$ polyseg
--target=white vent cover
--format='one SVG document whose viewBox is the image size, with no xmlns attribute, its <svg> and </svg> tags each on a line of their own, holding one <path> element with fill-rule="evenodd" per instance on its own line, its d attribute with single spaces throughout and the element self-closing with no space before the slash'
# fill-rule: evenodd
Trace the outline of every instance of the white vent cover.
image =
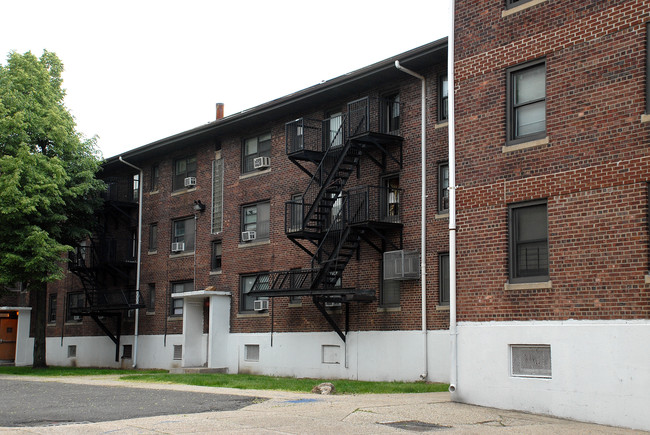
<svg viewBox="0 0 650 435">
<path fill-rule="evenodd" d="M 419 269 L 420 260 L 419 251 L 414 251 L 399 250 L 395 251 L 384 252 L 383 259 L 384 257 L 384 280 L 403 280 L 418 279 L 420 276 L 420 267 Z"/>
<path fill-rule="evenodd" d="M 550 345 L 510 345 L 511 355 L 511 375 L 518 377 L 528 377 L 551 378 L 552 374 L 551 367 L 551 350 Z"/>
<path fill-rule="evenodd" d="M 182 360 L 182 345 L 174 345 L 173 348 L 173 359 L 176 360 Z"/>
</svg>

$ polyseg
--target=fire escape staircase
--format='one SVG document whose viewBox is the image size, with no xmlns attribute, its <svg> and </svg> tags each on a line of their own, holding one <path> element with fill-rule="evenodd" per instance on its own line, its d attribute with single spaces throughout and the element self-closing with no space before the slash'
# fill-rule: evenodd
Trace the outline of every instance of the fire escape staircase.
<svg viewBox="0 0 650 435">
<path fill-rule="evenodd" d="M 144 308 L 144 304 L 135 302 L 143 299 L 137 297 L 138 290 L 116 289 L 109 290 L 105 282 L 105 277 L 110 276 L 122 283 L 128 283 L 129 275 L 124 269 L 131 267 L 134 263 L 128 260 L 121 262 L 116 248 L 118 244 L 116 240 L 104 238 L 100 239 L 90 239 L 90 245 L 78 246 L 70 256 L 69 270 L 81 280 L 84 291 L 84 306 L 70 307 L 70 315 L 83 317 L 87 316 L 93 319 L 99 327 L 115 344 L 115 361 L 119 361 L 119 351 L 122 319 L 126 312 L 133 309 Z M 106 318 L 114 318 L 113 331 L 105 321 Z M 64 306 L 68 306 L 67 299 Z"/>
<path fill-rule="evenodd" d="M 366 155 L 375 163 L 386 168 L 386 155 L 401 165 L 402 159 L 401 144 L 402 138 L 398 136 L 371 132 L 369 124 L 369 98 L 364 98 L 348 104 L 348 112 L 340 117 L 339 128 L 331 130 L 332 119 L 324 120 L 320 126 L 317 121 L 302 118 L 287 124 L 287 153 L 290 160 L 311 177 L 307 187 L 300 197 L 287 202 L 285 206 L 285 231 L 289 239 L 311 257 L 312 268 L 270 272 L 267 279 L 258 275 L 250 294 L 262 297 L 311 296 L 315 306 L 345 343 L 349 320 L 349 302 L 369 302 L 375 299 L 375 290 L 342 287 L 343 272 L 355 253 L 359 256 L 360 241 L 364 240 L 382 253 L 387 243 L 399 249 L 383 232 L 367 224 L 371 191 L 377 193 L 377 201 L 382 193 L 380 187 L 363 186 L 346 192 L 344 188 L 353 173 L 359 175 L 361 158 Z M 345 304 L 345 333 L 339 326 L 327 309 Z M 383 229 L 399 229 L 401 247 L 401 224 L 393 220 L 383 225 Z M 388 147 L 392 143 L 400 144 L 397 158 L 389 152 Z M 373 243 L 367 234 L 375 234 L 382 239 L 382 248 Z M 371 155 L 370 150 L 379 150 L 384 156 L 381 161 Z"/>
</svg>

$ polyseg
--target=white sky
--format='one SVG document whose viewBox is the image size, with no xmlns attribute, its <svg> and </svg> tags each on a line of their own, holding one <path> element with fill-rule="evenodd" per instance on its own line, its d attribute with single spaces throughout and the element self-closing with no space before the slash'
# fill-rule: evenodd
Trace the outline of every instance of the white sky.
<svg viewBox="0 0 650 435">
<path fill-rule="evenodd" d="M 89 137 L 97 135 L 99 147 L 106 158 L 215 120 L 215 103 L 224 102 L 227 116 L 357 69 L 446 36 L 449 32 L 449 0 L 278 0 L 274 1 L 236 0 L 156 0 L 103 0 L 3 0 L 0 6 L 0 62 L 5 65 L 7 54 L 12 50 L 22 53 L 30 51 L 39 57 L 44 49 L 55 52 L 64 63 L 64 87 L 67 91 L 66 104 L 76 119 L 79 131 Z"/>
</svg>

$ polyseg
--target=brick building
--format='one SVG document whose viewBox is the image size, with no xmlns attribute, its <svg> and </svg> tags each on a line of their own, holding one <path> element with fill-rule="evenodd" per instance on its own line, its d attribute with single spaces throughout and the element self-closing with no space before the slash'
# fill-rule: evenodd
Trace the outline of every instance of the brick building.
<svg viewBox="0 0 650 435">
<path fill-rule="evenodd" d="M 456 131 L 457 241 L 458 382 L 455 400 L 490 406 L 521 409 L 589 421 L 649 429 L 650 327 L 648 185 L 650 170 L 650 116 L 648 90 L 648 28 L 650 5 L 647 1 L 485 0 L 455 2 L 455 125 Z"/>
<path fill-rule="evenodd" d="M 448 376 L 448 276 L 438 273 L 448 260 L 446 189 L 438 189 L 438 177 L 446 181 L 447 140 L 446 107 L 446 40 L 439 40 L 332 80 L 224 118 L 223 106 L 217 105 L 217 121 L 106 159 L 101 176 L 108 184 L 105 207 L 99 218 L 95 236 L 77 248 L 65 279 L 49 287 L 48 363 L 176 368 L 203 367 L 264 374 L 388 380 L 445 380 Z M 395 67 L 395 61 L 426 78 L 426 168 L 427 174 L 425 307 L 420 283 L 421 207 L 421 81 Z M 137 245 L 141 212 L 141 243 Z"/>
</svg>

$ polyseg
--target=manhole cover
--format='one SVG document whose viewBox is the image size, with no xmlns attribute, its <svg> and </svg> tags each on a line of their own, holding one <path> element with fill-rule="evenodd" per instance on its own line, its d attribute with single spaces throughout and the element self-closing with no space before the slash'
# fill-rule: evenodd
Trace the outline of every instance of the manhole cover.
<svg viewBox="0 0 650 435">
<path fill-rule="evenodd" d="M 449 426 L 445 426 L 429 423 L 418 421 L 401 421 L 397 422 L 381 423 L 381 424 L 401 429 L 419 432 L 433 431 L 438 430 L 449 429 Z"/>
</svg>

